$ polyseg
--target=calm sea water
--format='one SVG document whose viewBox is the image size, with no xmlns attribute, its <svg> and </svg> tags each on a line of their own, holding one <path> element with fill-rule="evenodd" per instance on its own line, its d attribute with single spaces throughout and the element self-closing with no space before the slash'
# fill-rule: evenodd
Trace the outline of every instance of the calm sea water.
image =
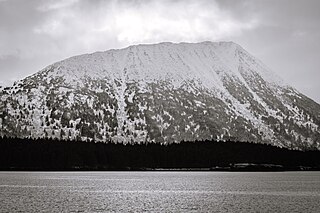
<svg viewBox="0 0 320 213">
<path fill-rule="evenodd" d="M 320 172 L 281 172 L 277 173 L 213 172 L 0 172 L 0 212 L 110 212 L 114 211 L 131 212 L 149 211 L 153 212 L 320 212 Z"/>
</svg>

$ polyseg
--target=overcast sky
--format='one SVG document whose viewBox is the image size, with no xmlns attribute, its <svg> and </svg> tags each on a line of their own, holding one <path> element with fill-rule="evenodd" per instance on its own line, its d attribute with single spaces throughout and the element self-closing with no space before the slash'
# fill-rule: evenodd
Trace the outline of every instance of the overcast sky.
<svg viewBox="0 0 320 213">
<path fill-rule="evenodd" d="M 208 0 L 138 0 L 116 1 L 90 0 L 0 0 L 0 85 L 10 85 L 14 81 L 20 79 L 36 72 L 48 65 L 71 56 L 114 48 L 120 48 L 139 43 L 156 43 L 165 41 L 178 42 L 223 41 L 234 41 L 261 60 L 288 83 L 316 101 L 320 104 L 320 1 L 316 0 L 253 0 L 249 1 L 231 0 L 218 1 Z"/>
</svg>

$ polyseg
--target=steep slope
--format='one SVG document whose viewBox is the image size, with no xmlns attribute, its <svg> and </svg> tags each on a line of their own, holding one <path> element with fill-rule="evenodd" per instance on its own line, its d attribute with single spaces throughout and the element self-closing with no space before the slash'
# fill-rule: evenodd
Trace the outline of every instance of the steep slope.
<svg viewBox="0 0 320 213">
<path fill-rule="evenodd" d="M 1 89 L 0 122 L 0 135 L 13 135 L 21 137 L 43 137 L 66 138 L 81 140 L 93 139 L 100 141 L 109 141 L 125 143 L 144 143 L 149 142 L 166 143 L 179 142 L 184 140 L 209 139 L 214 138 L 219 140 L 232 139 L 273 144 L 278 146 L 294 148 L 320 148 L 320 105 L 305 96 L 283 82 L 265 66 L 237 44 L 230 42 L 204 42 L 200 43 L 165 43 L 133 46 L 123 49 L 76 56 L 49 66 L 39 72 L 16 83 L 13 87 Z"/>
</svg>

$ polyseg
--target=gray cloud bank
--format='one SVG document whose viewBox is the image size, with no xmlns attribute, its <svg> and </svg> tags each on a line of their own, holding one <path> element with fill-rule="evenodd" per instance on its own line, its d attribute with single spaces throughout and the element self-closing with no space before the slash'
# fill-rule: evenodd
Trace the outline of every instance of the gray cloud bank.
<svg viewBox="0 0 320 213">
<path fill-rule="evenodd" d="M 9 85 L 15 80 L 20 79 L 37 71 L 52 63 L 74 55 L 98 51 L 102 51 L 112 48 L 120 48 L 139 43 L 154 43 L 166 41 L 177 42 L 198 42 L 206 40 L 217 41 L 224 40 L 237 42 L 262 61 L 287 82 L 302 92 L 320 103 L 320 23 L 320 1 L 314 0 L 301 1 L 285 0 L 246 0 L 242 1 L 232 0 L 217 1 L 205 0 L 192 1 L 172 0 L 130 0 L 126 1 L 80 0 L 24 0 L 0 0 L 0 84 Z"/>
</svg>

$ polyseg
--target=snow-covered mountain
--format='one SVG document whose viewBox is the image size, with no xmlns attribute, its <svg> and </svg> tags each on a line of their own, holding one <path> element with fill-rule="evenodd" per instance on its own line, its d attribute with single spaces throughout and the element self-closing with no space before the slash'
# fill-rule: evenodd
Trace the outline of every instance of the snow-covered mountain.
<svg viewBox="0 0 320 213">
<path fill-rule="evenodd" d="M 251 141 L 272 144 L 283 147 L 298 148 L 320 148 L 320 105 L 286 84 L 263 64 L 240 46 L 232 42 L 203 42 L 201 43 L 166 43 L 131 46 L 124 49 L 106 51 L 72 57 L 49 66 L 33 75 L 15 83 L 12 87 L 0 89 L 1 100 L 0 105 L 0 134 L 21 137 L 50 137 L 68 139 L 106 141 L 125 143 L 147 143 L 151 142 L 166 143 L 205 139 Z"/>
</svg>

